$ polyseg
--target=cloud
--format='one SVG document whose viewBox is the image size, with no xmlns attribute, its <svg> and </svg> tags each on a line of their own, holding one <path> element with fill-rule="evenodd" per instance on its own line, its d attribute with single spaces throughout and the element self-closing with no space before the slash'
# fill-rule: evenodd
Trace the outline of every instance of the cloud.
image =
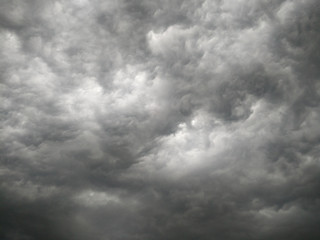
<svg viewBox="0 0 320 240">
<path fill-rule="evenodd" d="M 56 1 L 44 2 L 35 0 L 28 1 L 3 1 L 0 13 L 0 105 L 1 109 L 0 166 L 0 237 L 7 240 L 22 239 L 178 239 L 319 239 L 319 130 L 320 113 L 318 109 L 320 96 L 319 73 L 319 8 L 316 1 L 199 1 L 104 1 Z"/>
</svg>

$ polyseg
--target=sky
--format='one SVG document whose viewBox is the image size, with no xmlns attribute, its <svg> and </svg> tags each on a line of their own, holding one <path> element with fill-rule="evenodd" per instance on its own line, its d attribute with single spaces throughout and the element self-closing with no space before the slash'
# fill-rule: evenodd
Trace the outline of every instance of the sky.
<svg viewBox="0 0 320 240">
<path fill-rule="evenodd" d="M 317 0 L 154 0 L 90 0 L 0 0 L 0 239 L 5 240 L 265 240 L 273 239 L 292 240 L 319 240 L 320 236 L 320 5 Z"/>
</svg>

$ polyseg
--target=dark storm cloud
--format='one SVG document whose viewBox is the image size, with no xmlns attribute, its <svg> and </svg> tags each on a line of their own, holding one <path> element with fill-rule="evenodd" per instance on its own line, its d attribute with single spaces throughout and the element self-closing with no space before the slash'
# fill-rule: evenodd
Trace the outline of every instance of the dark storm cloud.
<svg viewBox="0 0 320 240">
<path fill-rule="evenodd" d="M 320 217 L 319 194 L 320 115 L 319 106 L 320 93 L 319 74 L 319 7 L 316 1 L 180 1 L 89 1 L 85 0 L 63 1 L 17 1 L 1 1 L 0 20 L 1 133 L 0 156 L 0 239 L 156 239 L 318 239 Z"/>
</svg>

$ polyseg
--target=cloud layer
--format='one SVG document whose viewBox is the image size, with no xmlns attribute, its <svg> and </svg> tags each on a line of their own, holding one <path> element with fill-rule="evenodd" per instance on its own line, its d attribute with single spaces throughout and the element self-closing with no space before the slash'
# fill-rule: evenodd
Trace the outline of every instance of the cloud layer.
<svg viewBox="0 0 320 240">
<path fill-rule="evenodd" d="M 320 205 L 320 109 L 320 67 L 319 41 L 320 7 L 316 0 L 248 1 L 196 1 L 166 0 L 149 1 L 141 0 L 102 1 L 74 0 L 70 1 L 2 0 L 0 11 L 0 135 L 0 238 L 6 240 L 71 239 L 124 240 L 197 239 L 201 240 L 268 239 L 319 239 Z"/>
</svg>

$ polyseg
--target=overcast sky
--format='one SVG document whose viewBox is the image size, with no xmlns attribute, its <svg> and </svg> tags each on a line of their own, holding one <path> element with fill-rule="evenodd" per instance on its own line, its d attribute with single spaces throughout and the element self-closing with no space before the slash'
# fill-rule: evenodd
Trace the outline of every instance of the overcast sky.
<svg viewBox="0 0 320 240">
<path fill-rule="evenodd" d="M 154 0 L 49 0 L 0 0 L 0 240 L 271 240 L 320 240 L 320 5 L 318 0 Z"/>
</svg>

